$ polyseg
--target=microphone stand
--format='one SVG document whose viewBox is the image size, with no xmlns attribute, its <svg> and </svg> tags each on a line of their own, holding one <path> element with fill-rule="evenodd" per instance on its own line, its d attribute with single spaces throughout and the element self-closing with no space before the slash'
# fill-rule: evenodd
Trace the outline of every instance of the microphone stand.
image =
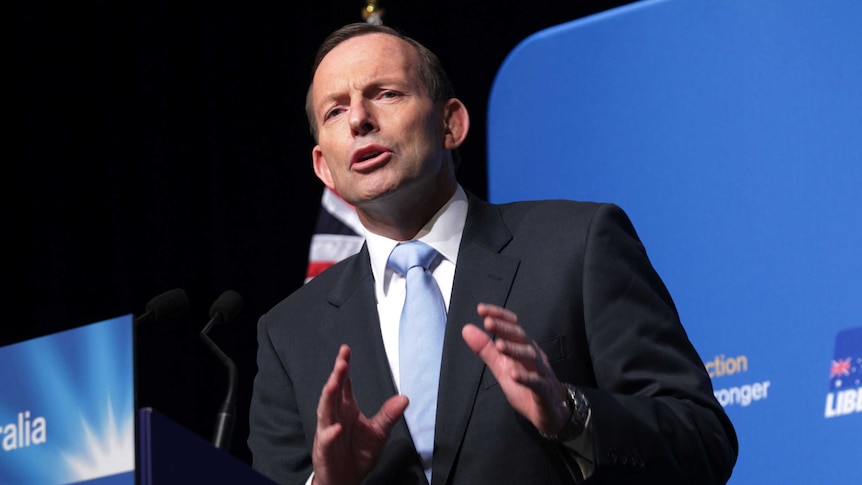
<svg viewBox="0 0 862 485">
<path fill-rule="evenodd" d="M 200 337 L 211 350 L 226 367 L 228 372 L 228 387 L 226 396 L 218 413 L 213 440 L 215 447 L 223 450 L 227 450 L 231 442 L 236 410 L 235 392 L 237 376 L 237 369 L 234 363 L 208 336 L 208 332 L 216 323 L 223 322 L 235 316 L 241 303 L 239 295 L 232 291 L 230 296 L 227 292 L 214 303 L 210 320 L 200 333 Z M 229 299 L 232 294 L 237 300 Z M 234 308 L 229 308 L 232 304 Z M 227 306 L 228 308 L 221 308 Z"/>
</svg>

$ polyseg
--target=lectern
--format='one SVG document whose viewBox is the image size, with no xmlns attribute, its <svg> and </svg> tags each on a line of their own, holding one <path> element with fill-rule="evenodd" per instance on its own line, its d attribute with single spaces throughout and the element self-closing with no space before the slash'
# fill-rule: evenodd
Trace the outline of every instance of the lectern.
<svg viewBox="0 0 862 485">
<path fill-rule="evenodd" d="M 167 417 L 147 408 L 137 410 L 135 404 L 133 316 L 126 315 L 10 345 L 0 348 L 0 481 L 4 485 L 33 484 L 159 485 L 198 483 L 234 483 L 267 485 L 274 483 L 242 462 Z"/>
</svg>

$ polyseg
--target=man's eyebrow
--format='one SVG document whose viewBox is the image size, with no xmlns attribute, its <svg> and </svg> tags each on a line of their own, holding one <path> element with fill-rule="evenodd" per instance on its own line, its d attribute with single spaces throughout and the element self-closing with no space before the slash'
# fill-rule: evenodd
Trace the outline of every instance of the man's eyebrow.
<svg viewBox="0 0 862 485">
<path fill-rule="evenodd" d="M 388 77 L 373 80 L 362 86 L 361 91 L 364 94 L 383 89 L 396 89 L 403 92 L 411 92 L 410 83 L 402 79 L 396 78 Z M 347 95 L 352 88 L 345 89 L 347 90 L 331 92 L 322 96 L 319 105 L 326 105 L 332 103 L 336 103 L 339 99 Z"/>
<path fill-rule="evenodd" d="M 338 103 L 339 98 L 343 98 L 344 94 L 338 92 L 335 92 L 324 95 L 314 106 L 315 111 L 323 111 L 327 108 L 324 107 Z"/>
<path fill-rule="evenodd" d="M 371 82 L 370 82 L 362 88 L 362 92 L 366 93 L 370 91 L 376 91 L 382 89 L 390 88 L 394 86 L 398 85 L 397 81 L 389 79 L 377 79 Z"/>
</svg>

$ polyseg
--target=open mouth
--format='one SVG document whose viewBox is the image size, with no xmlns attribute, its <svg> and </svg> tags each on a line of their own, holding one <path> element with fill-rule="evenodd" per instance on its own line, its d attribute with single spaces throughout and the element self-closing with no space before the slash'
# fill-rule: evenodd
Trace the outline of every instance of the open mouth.
<svg viewBox="0 0 862 485">
<path fill-rule="evenodd" d="M 382 154 L 384 152 L 380 151 L 375 151 L 377 152 L 372 152 L 364 155 L 359 158 L 358 162 L 360 163 L 365 161 L 376 157 Z"/>
<path fill-rule="evenodd" d="M 362 164 L 366 162 L 373 163 L 373 160 L 379 159 L 383 156 L 385 156 L 388 151 L 385 147 L 377 145 L 369 145 L 356 151 L 353 156 L 352 165 Z"/>
</svg>

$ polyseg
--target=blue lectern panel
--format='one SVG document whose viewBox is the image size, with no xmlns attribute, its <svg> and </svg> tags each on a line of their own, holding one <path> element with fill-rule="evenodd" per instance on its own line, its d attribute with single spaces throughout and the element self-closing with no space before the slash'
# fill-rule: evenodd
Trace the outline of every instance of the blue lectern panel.
<svg viewBox="0 0 862 485">
<path fill-rule="evenodd" d="M 523 199 L 567 198 L 615 202 L 630 214 L 658 271 L 674 294 L 682 319 L 712 376 L 716 394 L 738 429 L 741 455 L 731 483 L 851 483 L 857 480 L 862 418 L 862 154 L 862 3 L 855 0 L 724 0 L 643 1 L 539 32 L 516 47 L 499 71 L 489 104 L 489 193 L 495 203 Z"/>
<path fill-rule="evenodd" d="M 0 348 L 0 471 L 0 483 L 5 485 L 22 484 L 41 484 L 96 483 L 108 485 L 134 484 L 135 451 L 134 432 L 133 334 L 131 316 L 123 316 Z"/>
</svg>

